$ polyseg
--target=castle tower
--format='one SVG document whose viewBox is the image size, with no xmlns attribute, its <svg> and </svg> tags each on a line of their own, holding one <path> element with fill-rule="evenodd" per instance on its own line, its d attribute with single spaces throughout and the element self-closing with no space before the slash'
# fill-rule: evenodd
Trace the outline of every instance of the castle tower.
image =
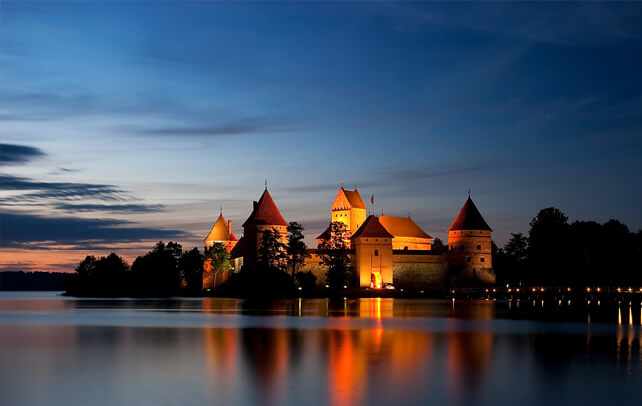
<svg viewBox="0 0 642 406">
<path fill-rule="evenodd" d="M 220 243 L 224 245 L 228 253 L 237 245 L 237 240 L 232 232 L 231 227 L 232 221 L 226 221 L 221 213 L 209 233 L 204 239 L 205 251 L 216 243 Z M 220 275 L 214 275 L 211 263 L 211 260 L 207 259 L 203 265 L 203 289 L 212 289 L 226 281 L 229 276 L 228 272 Z"/>
<path fill-rule="evenodd" d="M 253 202 L 253 210 L 251 214 L 243 224 L 244 234 L 244 243 L 246 248 L 244 251 L 243 266 L 253 266 L 257 264 L 258 260 L 258 253 L 262 240 L 263 231 L 274 229 L 278 231 L 281 237 L 283 243 L 287 243 L 287 228 L 288 224 L 282 216 L 266 187 L 258 202 Z"/>
<path fill-rule="evenodd" d="M 456 218 L 448 230 L 448 253 L 449 263 L 456 284 L 468 285 L 473 284 L 495 284 L 495 276 L 492 266 L 491 235 L 492 230 L 486 222 L 472 200 L 469 196 Z"/>
<path fill-rule="evenodd" d="M 370 215 L 357 231 L 351 236 L 352 246 L 355 250 L 354 270 L 357 276 L 357 280 L 360 287 L 382 288 L 387 283 L 392 284 L 393 280 L 393 254 L 392 247 L 393 235 L 388 232 L 381 224 L 376 216 Z"/>
<path fill-rule="evenodd" d="M 331 222 L 343 222 L 349 232 L 353 235 L 366 220 L 366 206 L 357 189 L 353 191 L 347 190 L 341 187 L 332 205 L 331 214 Z"/>
<path fill-rule="evenodd" d="M 232 232 L 231 225 L 233 221 L 226 221 L 221 212 L 218 218 L 211 230 L 204 240 L 206 250 L 211 247 L 215 243 L 220 243 L 224 244 L 229 253 L 237 243 L 237 239 Z"/>
</svg>

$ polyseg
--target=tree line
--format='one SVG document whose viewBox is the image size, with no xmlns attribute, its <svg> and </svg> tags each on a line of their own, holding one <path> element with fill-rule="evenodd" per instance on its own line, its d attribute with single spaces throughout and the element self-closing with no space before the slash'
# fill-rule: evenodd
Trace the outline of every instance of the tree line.
<svg viewBox="0 0 642 406">
<path fill-rule="evenodd" d="M 531 220 L 528 235 L 513 233 L 504 247 L 498 248 L 493 243 L 493 262 L 498 284 L 503 285 L 588 286 L 615 286 L 642 285 L 642 231 L 631 232 L 626 225 L 617 220 L 610 220 L 602 224 L 592 221 L 580 221 L 568 222 L 568 217 L 555 207 L 543 209 Z"/>
<path fill-rule="evenodd" d="M 230 293 L 240 293 L 254 296 L 275 295 L 287 295 L 299 289 L 309 291 L 315 289 L 317 277 L 310 271 L 300 271 L 301 267 L 310 256 L 307 250 L 303 235 L 304 227 L 296 222 L 290 222 L 287 228 L 287 243 L 283 243 L 283 238 L 277 229 L 270 229 L 263 231 L 259 248 L 257 254 L 257 264 L 253 266 L 244 265 L 239 273 L 234 273 L 226 284 L 220 288 Z M 344 223 L 338 222 L 330 223 L 331 237 L 320 244 L 317 251 L 322 265 L 326 267 L 325 282 L 330 289 L 338 289 L 349 285 L 351 274 L 348 242 L 350 234 Z"/>
<path fill-rule="evenodd" d="M 87 256 L 77 265 L 68 294 L 80 296 L 170 296 L 180 294 L 199 294 L 202 287 L 202 278 L 203 262 L 209 253 L 203 254 L 196 248 L 184 252 L 180 243 L 170 241 L 166 244 L 160 240 L 149 252 L 144 255 L 137 257 L 131 266 L 121 257 L 115 253 L 99 258 L 92 255 Z"/>
<path fill-rule="evenodd" d="M 115 253 L 100 257 L 88 254 L 76 267 L 67 294 L 78 296 L 153 296 L 199 295 L 204 291 L 220 290 L 233 294 L 264 294 L 275 295 L 292 293 L 298 288 L 310 290 L 316 286 L 316 276 L 310 272 L 301 272 L 300 268 L 309 256 L 303 235 L 304 227 L 296 222 L 290 222 L 287 228 L 287 243 L 283 243 L 279 230 L 273 229 L 263 231 L 256 266 L 243 266 L 240 272 L 231 273 L 230 255 L 223 244 L 216 243 L 201 253 L 197 248 L 184 251 L 181 244 L 171 241 L 167 243 L 160 241 L 147 253 L 136 258 L 131 266 L 121 257 Z M 332 288 L 345 286 L 349 280 L 349 249 L 347 243 L 349 234 L 343 223 L 332 223 L 332 238 L 319 247 L 320 258 L 327 268 L 326 283 Z M 224 278 L 226 283 L 219 286 Z M 202 286 L 205 278 L 207 285 Z"/>
</svg>

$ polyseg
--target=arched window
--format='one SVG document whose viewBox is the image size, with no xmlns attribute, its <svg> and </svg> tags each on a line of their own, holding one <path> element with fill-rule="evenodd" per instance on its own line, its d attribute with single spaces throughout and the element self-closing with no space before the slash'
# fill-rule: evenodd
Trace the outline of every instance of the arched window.
<svg viewBox="0 0 642 406">
<path fill-rule="evenodd" d="M 408 246 L 404 246 L 404 250 L 407 251 L 408 251 L 409 247 L 408 249 Z"/>
<path fill-rule="evenodd" d="M 378 250 L 376 248 L 374 251 L 374 256 L 379 256 Z"/>
</svg>

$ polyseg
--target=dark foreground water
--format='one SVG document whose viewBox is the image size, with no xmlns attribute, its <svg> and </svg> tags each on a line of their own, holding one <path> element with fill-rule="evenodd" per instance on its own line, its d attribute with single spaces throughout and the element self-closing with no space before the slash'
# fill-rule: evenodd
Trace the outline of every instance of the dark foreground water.
<svg viewBox="0 0 642 406">
<path fill-rule="evenodd" d="M 60 297 L 53 293 L 0 293 L 0 405 L 429 405 L 452 404 L 497 405 L 565 405 L 642 404 L 641 310 L 639 304 L 605 310 L 607 317 L 593 309 L 598 323 L 589 321 L 591 310 L 573 310 L 572 322 L 537 321 L 521 320 L 524 315 L 531 317 L 541 303 L 522 303 L 523 313 L 514 302 L 387 299 L 295 299 L 262 304 L 232 299 L 141 300 L 80 300 Z M 561 302 L 549 309 L 554 314 L 565 313 Z"/>
</svg>

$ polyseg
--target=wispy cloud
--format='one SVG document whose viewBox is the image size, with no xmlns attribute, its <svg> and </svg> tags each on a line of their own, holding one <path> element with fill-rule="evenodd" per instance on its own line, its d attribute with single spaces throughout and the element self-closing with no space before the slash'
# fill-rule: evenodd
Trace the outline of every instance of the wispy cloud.
<svg viewBox="0 0 642 406">
<path fill-rule="evenodd" d="M 45 153 L 38 148 L 24 145 L 6 144 L 0 144 L 0 165 L 17 164 L 22 164 L 37 158 L 45 156 Z"/>
<path fill-rule="evenodd" d="M 146 129 L 139 132 L 143 134 L 167 136 L 178 136 L 182 135 L 193 136 L 218 136 L 248 134 L 273 133 L 293 132 L 303 128 L 293 120 L 282 117 L 261 117 L 255 116 L 240 118 L 235 120 L 200 126 L 172 126 Z"/>
<path fill-rule="evenodd" d="M 65 217 L 47 217 L 35 215 L 0 212 L 1 233 L 0 238 L 0 247 L 6 248 L 45 249 L 49 247 L 58 247 L 65 246 L 65 249 L 77 249 L 81 248 L 94 249 L 106 245 L 162 239 L 173 239 L 185 237 L 187 233 L 177 230 L 166 230 L 144 227 L 137 227 L 134 223 L 122 220 L 110 219 L 92 219 Z"/>
<path fill-rule="evenodd" d="M 134 196 L 128 192 L 113 185 L 103 184 L 78 183 L 66 182 L 43 182 L 16 176 L 0 174 L 0 189 L 7 193 L 0 197 L 0 206 L 15 208 L 36 207 L 52 208 L 67 213 L 94 212 L 117 213 L 145 213 L 162 211 L 165 206 L 158 204 L 148 204 L 142 203 Z"/>
<path fill-rule="evenodd" d="M 36 201 L 44 199 L 61 199 L 74 200 L 92 198 L 113 201 L 119 201 L 128 200 L 131 198 L 125 191 L 120 189 L 113 185 L 63 182 L 45 182 L 35 181 L 28 178 L 18 177 L 10 175 L 0 174 L 0 188 L 4 191 L 29 191 L 18 196 L 4 198 L 0 201 Z"/>
<path fill-rule="evenodd" d="M 164 205 L 130 204 L 78 204 L 58 203 L 53 206 L 57 209 L 72 213 L 79 212 L 100 212 L 123 213 L 143 213 L 163 211 Z"/>
</svg>

